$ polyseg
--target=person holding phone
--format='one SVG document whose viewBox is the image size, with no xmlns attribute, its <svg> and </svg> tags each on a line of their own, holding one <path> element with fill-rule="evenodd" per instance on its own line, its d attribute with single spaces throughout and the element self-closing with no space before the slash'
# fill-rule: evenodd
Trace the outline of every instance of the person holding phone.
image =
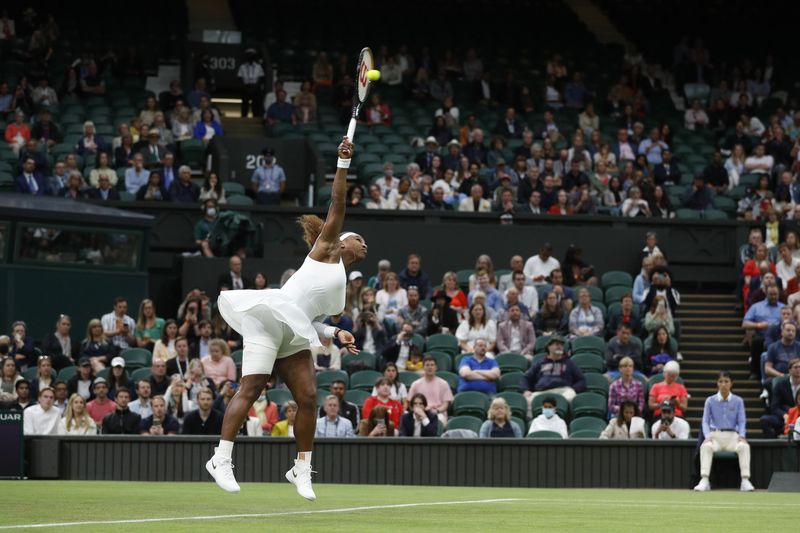
<svg viewBox="0 0 800 533">
<path fill-rule="evenodd" d="M 690 425 L 683 419 L 675 416 L 674 409 L 671 401 L 662 402 L 660 407 L 661 411 L 661 417 L 653 424 L 651 432 L 653 439 L 669 440 L 680 439 L 690 439 Z"/>
<path fill-rule="evenodd" d="M 368 417 L 364 419 L 360 422 L 358 435 L 362 437 L 391 437 L 395 436 L 395 424 L 390 418 L 390 410 L 380 404 L 372 409 Z"/>
<path fill-rule="evenodd" d="M 120 351 L 137 345 L 135 336 L 136 324 L 135 320 L 131 317 L 127 315 L 128 303 L 125 297 L 119 296 L 114 301 L 114 307 L 113 311 L 102 316 L 101 321 L 105 334 L 110 340 Z"/>
</svg>

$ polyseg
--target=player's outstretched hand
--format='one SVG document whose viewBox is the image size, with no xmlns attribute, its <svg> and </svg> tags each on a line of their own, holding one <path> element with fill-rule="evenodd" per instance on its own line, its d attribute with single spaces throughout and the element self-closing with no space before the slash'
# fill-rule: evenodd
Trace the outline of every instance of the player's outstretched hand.
<svg viewBox="0 0 800 533">
<path fill-rule="evenodd" d="M 338 334 L 338 339 L 344 349 L 345 348 L 350 354 L 358 354 L 360 350 L 356 347 L 355 342 L 354 336 L 349 332 L 344 330 L 340 330 Z"/>
<path fill-rule="evenodd" d="M 342 141 L 338 148 L 338 156 L 343 159 L 348 159 L 352 157 L 353 153 L 353 145 L 345 135 Z"/>
</svg>

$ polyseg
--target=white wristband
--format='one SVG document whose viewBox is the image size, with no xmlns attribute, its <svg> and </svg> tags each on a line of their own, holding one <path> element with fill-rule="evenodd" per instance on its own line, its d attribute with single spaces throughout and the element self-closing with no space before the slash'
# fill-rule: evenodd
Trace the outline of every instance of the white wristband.
<svg viewBox="0 0 800 533">
<path fill-rule="evenodd" d="M 326 338 L 332 339 L 335 337 L 335 333 L 338 328 L 331 326 L 326 326 L 324 329 L 323 333 Z"/>
<path fill-rule="evenodd" d="M 351 163 L 351 159 L 346 159 L 338 158 L 337 163 L 337 168 L 349 169 Z"/>
</svg>

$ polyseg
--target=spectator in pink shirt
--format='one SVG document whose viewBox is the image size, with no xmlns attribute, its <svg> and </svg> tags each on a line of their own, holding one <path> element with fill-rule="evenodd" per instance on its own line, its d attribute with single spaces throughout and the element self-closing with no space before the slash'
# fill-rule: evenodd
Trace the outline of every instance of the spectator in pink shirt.
<svg viewBox="0 0 800 533">
<path fill-rule="evenodd" d="M 436 375 L 437 367 L 436 359 L 432 356 L 426 356 L 423 360 L 423 377 L 413 382 L 408 392 L 408 397 L 409 401 L 415 394 L 422 394 L 427 401 L 427 411 L 433 413 L 437 414 L 438 418 L 443 425 L 447 423 L 447 412 L 449 404 L 453 401 L 453 395 L 449 385 L 446 381 Z"/>
<path fill-rule="evenodd" d="M 104 417 L 109 414 L 115 412 L 116 408 L 116 403 L 108 398 L 108 394 L 109 390 L 107 382 L 105 378 L 97 377 L 93 384 L 93 391 L 96 398 L 89 402 L 86 407 L 87 412 L 98 426 L 101 424 Z"/>
<path fill-rule="evenodd" d="M 218 386 L 225 380 L 236 381 L 237 373 L 236 365 L 230 355 L 230 350 L 226 342 L 221 339 L 212 339 L 209 343 L 209 354 L 201 359 L 206 376 L 214 381 L 215 385 Z"/>
</svg>

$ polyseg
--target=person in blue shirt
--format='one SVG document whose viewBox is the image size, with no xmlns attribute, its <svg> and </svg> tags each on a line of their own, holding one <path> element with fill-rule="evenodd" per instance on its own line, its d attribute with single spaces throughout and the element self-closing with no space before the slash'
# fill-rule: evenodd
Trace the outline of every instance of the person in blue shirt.
<svg viewBox="0 0 800 533">
<path fill-rule="evenodd" d="M 251 178 L 252 188 L 257 197 L 257 203 L 263 205 L 280 205 L 281 195 L 285 191 L 286 176 L 282 167 L 275 162 L 274 150 L 270 148 L 265 148 L 262 152 L 263 162 L 254 172 Z"/>
<path fill-rule="evenodd" d="M 709 479 L 714 453 L 718 451 L 735 451 L 738 456 L 740 469 L 741 481 L 740 490 L 746 492 L 754 491 L 754 487 L 750 481 L 750 447 L 746 440 L 746 418 L 743 398 L 731 393 L 732 381 L 729 371 L 721 371 L 717 381 L 718 393 L 706 398 L 702 420 L 702 430 L 705 439 L 700 448 L 701 481 L 694 487 L 694 491 L 707 491 L 711 488 Z"/>
<path fill-rule="evenodd" d="M 655 127 L 651 129 L 649 138 L 644 140 L 639 144 L 638 153 L 646 156 L 647 162 L 654 166 L 661 164 L 663 160 L 662 152 L 669 149 L 669 145 L 660 139 L 660 133 L 659 128 Z"/>
<path fill-rule="evenodd" d="M 781 314 L 781 308 L 785 306 L 779 299 L 779 290 L 777 286 L 772 286 L 767 289 L 766 299 L 752 305 L 748 310 L 743 319 L 742 326 L 745 330 L 753 331 L 753 337 L 751 341 L 751 374 L 749 379 L 754 380 L 758 380 L 760 375 L 760 356 L 765 347 L 764 335 L 766 331 L 771 325 L 780 324 Z"/>
<path fill-rule="evenodd" d="M 502 294 L 495 288 L 490 285 L 490 278 L 488 272 L 485 270 L 481 269 L 476 276 L 478 284 L 476 288 L 471 291 L 468 296 L 468 304 L 472 306 L 474 295 L 478 292 L 482 292 L 486 297 L 486 305 L 498 312 L 504 310 L 504 304 Z"/>
<path fill-rule="evenodd" d="M 501 374 L 499 366 L 495 360 L 486 357 L 488 345 L 486 339 L 477 339 L 473 346 L 474 354 L 470 356 L 466 356 L 461 360 L 458 371 L 459 375 L 459 381 L 457 392 L 472 391 L 482 392 L 492 395 L 496 394 L 497 390 L 497 382 Z"/>
<path fill-rule="evenodd" d="M 277 123 L 289 123 L 293 125 L 296 124 L 296 120 L 295 107 L 286 101 L 286 92 L 280 89 L 276 94 L 276 102 L 270 105 L 267 110 L 266 117 L 268 125 L 273 125 Z"/>
</svg>

